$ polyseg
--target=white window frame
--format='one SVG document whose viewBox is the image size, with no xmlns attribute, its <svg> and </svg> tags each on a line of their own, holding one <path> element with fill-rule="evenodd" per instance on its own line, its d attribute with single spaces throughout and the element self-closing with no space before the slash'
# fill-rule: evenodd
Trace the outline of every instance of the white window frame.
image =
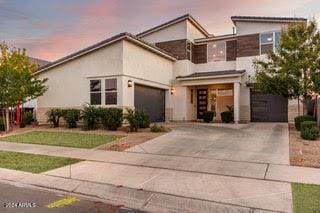
<svg viewBox="0 0 320 213">
<path fill-rule="evenodd" d="M 216 41 L 208 43 L 207 44 L 207 63 L 211 63 L 220 62 L 227 61 L 227 46 L 226 41 Z M 209 45 L 211 45 L 215 43 L 221 43 L 219 42 L 224 43 L 224 48 L 225 46 L 224 50 L 225 54 L 224 60 L 218 61 L 209 61 Z"/>
<path fill-rule="evenodd" d="M 276 33 L 281 33 L 281 31 L 266 31 L 268 32 L 264 32 L 260 33 L 259 38 L 259 51 L 260 55 L 266 55 L 268 53 L 264 53 L 262 54 L 261 49 L 261 45 L 264 45 L 271 44 L 271 42 L 267 43 L 262 43 L 261 40 L 262 35 L 265 34 L 272 33 L 273 35 L 273 50 L 271 51 L 275 52 L 276 50 Z"/>
</svg>

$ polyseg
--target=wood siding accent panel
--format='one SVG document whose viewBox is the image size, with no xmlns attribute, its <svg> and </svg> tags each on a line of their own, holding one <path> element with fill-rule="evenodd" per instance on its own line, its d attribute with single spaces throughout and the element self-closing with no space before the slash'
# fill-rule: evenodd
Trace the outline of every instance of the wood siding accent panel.
<svg viewBox="0 0 320 213">
<path fill-rule="evenodd" d="M 196 64 L 205 63 L 207 63 L 207 44 L 204 44 L 200 45 L 193 45 L 192 58 L 192 62 Z"/>
<path fill-rule="evenodd" d="M 186 39 L 183 39 L 179 40 L 167 41 L 163 42 L 155 43 L 156 46 L 173 55 L 179 60 L 187 59 L 187 41 Z"/>
<path fill-rule="evenodd" d="M 249 35 L 241 36 L 237 37 L 237 57 L 242 57 L 255 56 L 260 55 L 260 38 L 259 34 L 253 34 Z"/>
<path fill-rule="evenodd" d="M 237 42 L 236 40 L 232 40 L 230 41 L 226 41 L 226 60 L 228 61 L 232 61 L 236 60 L 237 54 Z"/>
</svg>

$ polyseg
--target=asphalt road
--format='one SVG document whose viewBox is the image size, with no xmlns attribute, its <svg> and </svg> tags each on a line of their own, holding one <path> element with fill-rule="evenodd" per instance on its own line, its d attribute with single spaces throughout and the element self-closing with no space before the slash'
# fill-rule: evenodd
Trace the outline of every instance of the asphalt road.
<svg viewBox="0 0 320 213">
<path fill-rule="evenodd" d="M 0 183 L 0 204 L 1 202 L 0 211 L 2 213 L 21 212 L 44 213 L 42 212 L 55 213 L 89 213 L 93 212 L 102 213 L 143 213 L 139 211 L 122 207 L 121 208 L 104 203 L 83 199 L 79 197 L 65 195 L 52 192 L 19 187 L 7 184 Z"/>
</svg>

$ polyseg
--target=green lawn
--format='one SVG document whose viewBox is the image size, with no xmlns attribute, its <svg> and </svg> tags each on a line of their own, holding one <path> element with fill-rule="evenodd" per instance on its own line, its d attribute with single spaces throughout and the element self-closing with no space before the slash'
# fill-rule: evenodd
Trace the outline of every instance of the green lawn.
<svg viewBox="0 0 320 213">
<path fill-rule="evenodd" d="M 33 144 L 49 145 L 56 146 L 72 147 L 79 148 L 85 148 L 89 149 L 111 142 L 121 137 L 119 136 L 105 135 L 85 134 L 77 133 L 57 132 L 35 131 L 31 132 L 2 138 L 0 140 L 8 142 L 28 143 Z"/>
<path fill-rule="evenodd" d="M 82 161 L 78 159 L 67 158 L 61 157 L 55 157 L 43 155 L 28 154 L 22 153 L 4 151 L 0 151 L 0 167 L 3 168 L 18 170 L 35 173 L 39 173 L 71 164 L 72 164 Z"/>
<path fill-rule="evenodd" d="M 294 213 L 319 213 L 320 211 L 320 185 L 316 185 L 298 184 L 294 183 L 296 184 L 292 184 L 293 204 L 294 209 Z"/>
</svg>

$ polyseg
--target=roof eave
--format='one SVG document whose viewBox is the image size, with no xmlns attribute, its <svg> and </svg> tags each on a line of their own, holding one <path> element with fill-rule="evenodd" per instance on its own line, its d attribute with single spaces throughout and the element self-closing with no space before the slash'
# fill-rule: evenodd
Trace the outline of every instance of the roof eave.
<svg viewBox="0 0 320 213">
<path fill-rule="evenodd" d="M 135 35 L 138 37 L 143 37 L 147 35 L 155 32 L 165 28 L 167 27 L 175 24 L 185 20 L 189 20 L 201 33 L 207 37 L 211 36 L 210 35 L 193 17 L 189 14 L 188 14 L 177 18 L 165 23 L 149 29 L 138 34 Z"/>
<path fill-rule="evenodd" d="M 58 63 L 52 62 L 52 64 L 47 66 L 45 64 L 44 68 L 42 68 L 40 67 L 38 71 L 34 72 L 33 75 L 36 75 L 41 73 L 52 68 L 60 65 L 67 62 L 75 59 L 82 56 L 99 49 L 117 42 L 125 39 L 141 46 L 146 49 L 150 50 L 155 53 L 172 61 L 176 61 L 177 60 L 175 57 L 161 51 L 156 47 L 154 47 L 147 43 L 133 37 L 126 33 L 116 38 L 91 49 L 89 49 L 86 51 L 80 53 L 64 60 L 57 62 Z"/>
</svg>

